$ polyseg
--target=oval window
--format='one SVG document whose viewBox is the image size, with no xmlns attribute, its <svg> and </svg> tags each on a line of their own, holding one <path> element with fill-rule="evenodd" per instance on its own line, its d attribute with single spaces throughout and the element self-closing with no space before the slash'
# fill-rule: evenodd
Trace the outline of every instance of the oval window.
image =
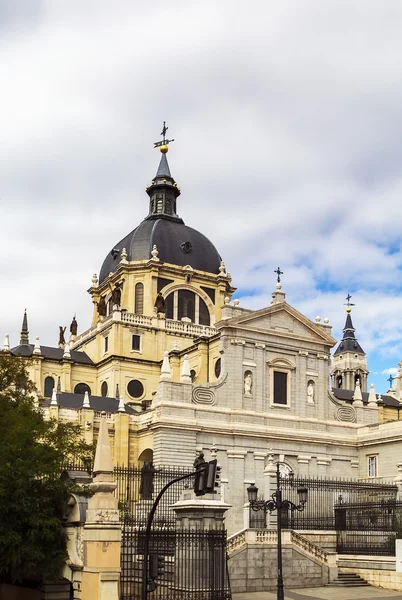
<svg viewBox="0 0 402 600">
<path fill-rule="evenodd" d="M 101 386 L 101 396 L 103 397 L 107 397 L 108 393 L 108 385 L 106 381 L 104 381 Z"/>
<path fill-rule="evenodd" d="M 89 395 L 91 395 L 91 390 L 89 386 L 86 384 L 84 383 L 80 383 L 76 385 L 74 389 L 74 393 L 79 394 L 85 394 L 85 392 L 88 392 Z"/>
<path fill-rule="evenodd" d="M 218 358 L 216 362 L 215 363 L 215 374 L 216 378 L 220 378 L 219 377 L 221 373 L 221 358 Z"/>
<path fill-rule="evenodd" d="M 144 391 L 144 388 L 142 383 L 138 380 L 132 380 L 128 383 L 127 388 L 128 394 L 133 398 L 139 398 L 143 395 Z"/>
</svg>

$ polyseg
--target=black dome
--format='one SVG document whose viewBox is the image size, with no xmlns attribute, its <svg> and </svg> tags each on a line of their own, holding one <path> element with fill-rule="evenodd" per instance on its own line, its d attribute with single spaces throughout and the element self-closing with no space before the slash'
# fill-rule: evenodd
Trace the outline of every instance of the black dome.
<svg viewBox="0 0 402 600">
<path fill-rule="evenodd" d="M 164 217 L 144 220 L 140 225 L 119 242 L 114 247 L 104 260 L 99 277 L 99 283 L 103 282 L 108 276 L 110 272 L 114 272 L 120 262 L 122 249 L 126 249 L 128 261 L 150 260 L 153 245 L 157 245 L 158 255 L 160 261 L 180 266 L 190 265 L 194 269 L 211 273 L 218 274 L 221 260 L 220 256 L 213 244 L 201 233 L 187 226 L 181 221 Z"/>
</svg>

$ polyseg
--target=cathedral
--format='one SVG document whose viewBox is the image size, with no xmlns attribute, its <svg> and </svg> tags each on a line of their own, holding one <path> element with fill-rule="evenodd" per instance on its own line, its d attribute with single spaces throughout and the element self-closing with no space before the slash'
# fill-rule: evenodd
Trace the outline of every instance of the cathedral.
<svg viewBox="0 0 402 600">
<path fill-rule="evenodd" d="M 115 464 L 138 467 L 151 459 L 156 466 L 169 465 L 191 467 L 198 452 L 203 452 L 207 460 L 216 457 L 221 467 L 224 499 L 233 507 L 228 516 L 228 531 L 239 531 L 243 526 L 243 507 L 247 499 L 247 486 L 254 482 L 264 490 L 264 473 L 269 455 L 281 463 L 282 471 L 324 477 L 395 478 L 401 449 L 399 411 L 402 405 L 401 370 L 386 395 L 377 395 L 373 386 L 367 389 L 368 366 L 366 356 L 356 337 L 348 295 L 345 327 L 339 344 L 332 336 L 328 318 L 311 321 L 288 303 L 277 268 L 277 282 L 267 305 L 256 311 L 239 305 L 231 277 L 216 247 L 200 232 L 185 224 L 179 215 L 180 188 L 172 175 L 167 158 L 169 139 L 156 144 L 161 153 L 159 167 L 146 189 L 150 209 L 143 221 L 112 246 L 88 290 L 93 306 L 92 323 L 80 333 L 74 316 L 68 333 L 61 327 L 58 347 L 41 346 L 39 338 L 30 341 L 27 314 L 23 317 L 20 344 L 11 348 L 7 335 L 3 350 L 27 359 L 30 375 L 37 388 L 38 402 L 47 416 L 80 424 L 89 443 L 97 437 L 101 412 L 106 412 Z"/>
</svg>

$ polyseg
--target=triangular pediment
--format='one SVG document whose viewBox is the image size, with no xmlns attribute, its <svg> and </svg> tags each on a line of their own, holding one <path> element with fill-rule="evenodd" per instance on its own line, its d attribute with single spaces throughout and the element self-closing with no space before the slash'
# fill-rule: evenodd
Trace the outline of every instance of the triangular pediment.
<svg viewBox="0 0 402 600">
<path fill-rule="evenodd" d="M 309 340 L 323 342 L 331 346 L 335 344 L 336 340 L 323 328 L 310 320 L 288 304 L 284 302 L 282 303 L 273 305 L 230 320 L 229 325 L 244 329 L 257 330 L 267 332 L 274 334 L 282 334 L 286 336 L 298 337 Z"/>
</svg>

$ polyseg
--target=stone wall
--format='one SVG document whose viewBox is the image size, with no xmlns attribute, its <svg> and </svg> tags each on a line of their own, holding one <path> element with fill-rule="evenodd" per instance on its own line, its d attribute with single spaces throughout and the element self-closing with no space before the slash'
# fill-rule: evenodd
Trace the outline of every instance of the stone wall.
<svg viewBox="0 0 402 600">
<path fill-rule="evenodd" d="M 267 591 L 276 589 L 277 583 L 277 552 L 275 547 L 264 547 L 260 545 L 254 545 L 250 544 L 233 553 L 229 561 L 229 570 L 232 593 Z M 288 546 L 283 546 L 283 575 L 285 588 L 294 588 L 315 587 L 328 584 L 329 578 L 329 568 L 306 555 L 302 551 Z"/>
<path fill-rule="evenodd" d="M 331 553 L 336 553 L 337 541 L 336 531 L 328 531 L 298 530 L 297 533 L 301 535 L 326 552 Z"/>
</svg>

